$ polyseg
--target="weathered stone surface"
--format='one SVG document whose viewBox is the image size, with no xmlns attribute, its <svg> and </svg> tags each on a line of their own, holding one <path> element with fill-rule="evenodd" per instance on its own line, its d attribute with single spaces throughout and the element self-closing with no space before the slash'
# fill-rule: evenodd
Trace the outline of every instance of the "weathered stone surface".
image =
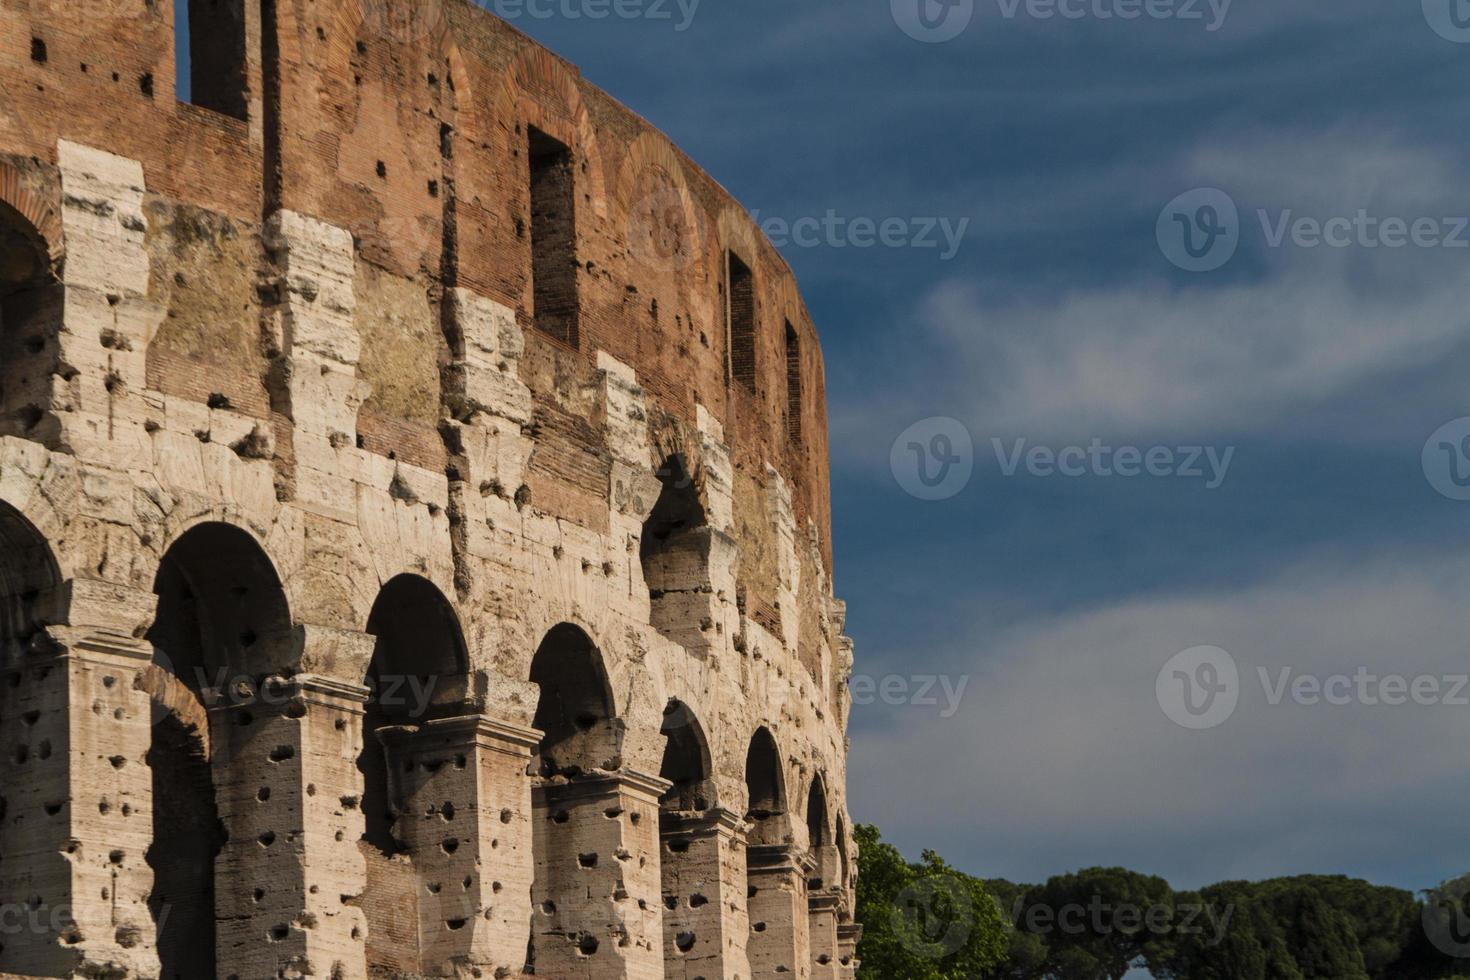
<svg viewBox="0 0 1470 980">
<path fill-rule="evenodd" d="M 369 0 L 193 5 L 197 74 L 195 106 L 173 101 L 174 5 L 111 3 L 80 19 L 44 3 L 0 8 L 0 176 L 0 915 L 0 974 L 30 977 L 392 977 L 764 978 L 855 975 L 854 868 L 845 790 L 850 645 L 833 582 L 821 348 L 785 264 L 725 192 L 646 125 L 528 39 L 470 4 Z M 731 370 L 729 256 L 754 277 L 740 288 L 742 346 Z M 48 57 L 26 59 L 26 39 L 43 40 Z M 787 365 L 786 324 L 801 356 Z"/>
</svg>

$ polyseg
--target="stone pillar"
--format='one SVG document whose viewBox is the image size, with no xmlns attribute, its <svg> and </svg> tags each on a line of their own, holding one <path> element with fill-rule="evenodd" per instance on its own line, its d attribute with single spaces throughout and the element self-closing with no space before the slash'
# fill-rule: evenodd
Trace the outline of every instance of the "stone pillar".
<svg viewBox="0 0 1470 980">
<path fill-rule="evenodd" d="M 808 901 L 811 956 L 811 977 L 815 980 L 838 980 L 841 974 L 838 928 L 838 917 L 841 895 L 838 890 L 825 890 L 810 895 Z"/>
<path fill-rule="evenodd" d="M 151 736 L 151 702 L 137 682 L 151 660 L 151 646 L 134 638 L 86 628 L 52 627 L 32 639 L 31 652 L 6 664 L 0 679 L 0 815 L 0 914 L 0 972 L 38 976 L 158 976 L 156 933 L 147 904 L 154 880 L 146 855 L 152 836 L 152 785 L 147 760 Z M 108 588 L 76 582 L 77 589 Z"/>
<path fill-rule="evenodd" d="M 379 730 L 388 762 L 392 796 L 402 804 L 394 835 L 406 844 L 419 890 L 419 958 L 422 972 L 434 976 L 518 976 L 524 967 L 530 933 L 534 871 L 530 760 L 543 734 L 477 714 L 428 722 L 419 728 L 404 727 Z"/>
<path fill-rule="evenodd" d="M 838 926 L 839 976 L 842 980 L 855 980 L 861 962 L 857 957 L 857 948 L 863 932 L 861 924 L 843 923 Z"/>
<path fill-rule="evenodd" d="M 661 818 L 665 977 L 669 980 L 745 980 L 751 975 L 746 949 L 750 929 L 745 896 L 746 873 L 742 821 L 732 812 L 718 808 L 702 813 L 664 813 Z"/>
<path fill-rule="evenodd" d="M 748 950 L 752 977 L 757 979 L 801 980 L 810 976 L 811 955 L 807 882 L 810 870 L 809 861 L 790 844 L 753 846 L 748 849 L 748 897 L 751 932 Z"/>
<path fill-rule="evenodd" d="M 357 844 L 363 832 L 361 776 L 356 767 L 367 688 L 312 675 L 299 675 L 290 679 L 271 678 L 257 690 L 231 690 L 211 712 L 213 763 L 220 815 L 229 837 L 217 860 L 218 968 L 221 977 L 325 977 L 355 980 L 366 977 L 364 915 L 358 903 L 365 888 L 365 864 Z"/>
<path fill-rule="evenodd" d="M 533 791 L 536 865 L 532 938 L 535 974 L 565 980 L 663 980 L 664 961 L 659 842 L 659 801 L 669 782 L 629 771 L 569 781 L 559 778 L 538 784 Z"/>
</svg>

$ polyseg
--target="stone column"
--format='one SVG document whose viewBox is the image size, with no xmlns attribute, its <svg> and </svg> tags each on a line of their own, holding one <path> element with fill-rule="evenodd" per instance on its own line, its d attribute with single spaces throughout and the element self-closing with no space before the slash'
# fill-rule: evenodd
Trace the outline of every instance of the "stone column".
<svg viewBox="0 0 1470 980">
<path fill-rule="evenodd" d="M 857 957 L 857 949 L 863 930 L 861 925 L 853 923 L 842 923 L 838 927 L 839 965 L 840 963 L 839 977 L 843 980 L 855 980 L 861 962 Z"/>
<path fill-rule="evenodd" d="M 746 875 L 743 823 L 735 813 L 718 808 L 702 813 L 663 813 L 661 819 L 663 893 L 664 897 L 665 977 L 669 980 L 744 980 L 751 975 L 746 949 L 750 929 L 745 897 Z"/>
<path fill-rule="evenodd" d="M 419 956 L 422 971 L 432 976 L 515 976 L 524 968 L 530 932 L 534 873 L 530 761 L 543 733 L 477 714 L 428 722 L 419 728 L 404 727 L 379 730 L 385 749 L 393 798 L 403 803 L 394 833 L 407 847 L 419 889 Z"/>
<path fill-rule="evenodd" d="M 841 975 L 838 927 L 838 915 L 841 898 L 840 892 L 834 889 L 811 894 L 808 900 L 811 959 L 811 975 L 814 980 L 837 980 Z"/>
<path fill-rule="evenodd" d="M 0 680 L 0 856 L 0 972 L 38 976 L 111 975 L 158 976 L 156 933 L 147 904 L 154 880 L 145 856 L 152 837 L 152 783 L 147 761 L 151 735 L 151 699 L 138 683 L 151 658 L 151 646 L 132 637 L 90 628 L 52 627 L 32 638 L 31 651 L 5 664 Z M 75 590 L 109 589 L 92 583 L 74 583 Z"/>
<path fill-rule="evenodd" d="M 809 861 L 790 844 L 753 846 L 748 849 L 748 897 L 751 928 L 749 953 L 752 978 L 758 979 L 802 980 L 810 976 L 811 955 L 807 882 L 811 869 Z"/>
<path fill-rule="evenodd" d="M 663 980 L 664 961 L 659 842 L 659 800 L 670 784 L 665 780 L 628 771 L 568 781 L 559 778 L 542 782 L 533 789 L 536 864 L 532 945 L 536 974 L 566 980 Z"/>
<path fill-rule="evenodd" d="M 230 837 L 217 859 L 218 967 L 221 977 L 325 977 L 357 980 L 366 976 L 364 915 L 358 903 L 365 888 L 365 863 L 356 845 L 363 832 L 361 776 L 356 767 L 367 688 L 309 674 L 286 679 L 270 678 L 258 690 L 232 689 L 211 711 L 213 762 L 220 817 Z"/>
</svg>

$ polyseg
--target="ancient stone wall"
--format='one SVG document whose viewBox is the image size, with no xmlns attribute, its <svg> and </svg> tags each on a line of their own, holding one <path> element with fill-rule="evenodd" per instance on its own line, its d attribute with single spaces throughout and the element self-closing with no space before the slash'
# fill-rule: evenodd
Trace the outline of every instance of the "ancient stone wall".
<svg viewBox="0 0 1470 980">
<path fill-rule="evenodd" d="M 824 386 L 818 341 L 788 269 L 734 201 L 660 134 L 505 23 L 461 0 L 194 0 L 194 104 L 176 102 L 173 4 L 147 0 L 0 0 L 0 974 L 34 977 L 547 976 L 553 977 L 852 977 L 857 936 L 845 790 L 850 645 L 832 588 Z"/>
</svg>

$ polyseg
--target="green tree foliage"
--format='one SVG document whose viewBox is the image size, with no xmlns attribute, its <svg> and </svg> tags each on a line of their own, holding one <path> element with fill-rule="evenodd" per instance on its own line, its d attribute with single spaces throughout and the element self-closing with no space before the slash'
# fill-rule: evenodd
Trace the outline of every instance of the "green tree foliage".
<svg viewBox="0 0 1470 980">
<path fill-rule="evenodd" d="M 929 851 L 919 863 L 909 863 L 871 827 L 856 832 L 861 849 L 857 916 L 864 926 L 860 980 L 1116 980 L 1142 964 L 1159 980 L 1470 980 L 1470 876 L 1452 880 L 1420 896 L 1342 876 L 1302 876 L 1257 882 L 1227 881 L 1195 892 L 1176 892 L 1162 879 L 1117 868 L 1092 868 L 1029 886 L 1000 879 L 981 881 L 957 871 Z"/>
<path fill-rule="evenodd" d="M 926 851 L 920 864 L 908 863 L 896 848 L 882 842 L 877 828 L 860 825 L 855 834 L 860 850 L 860 875 L 857 893 L 857 918 L 864 926 L 859 977 L 863 980 L 970 980 L 986 975 L 1003 961 L 1007 947 L 1007 936 L 999 907 L 981 881 L 953 870 L 934 854 Z"/>
</svg>

